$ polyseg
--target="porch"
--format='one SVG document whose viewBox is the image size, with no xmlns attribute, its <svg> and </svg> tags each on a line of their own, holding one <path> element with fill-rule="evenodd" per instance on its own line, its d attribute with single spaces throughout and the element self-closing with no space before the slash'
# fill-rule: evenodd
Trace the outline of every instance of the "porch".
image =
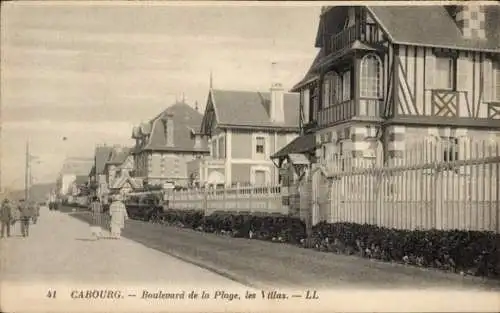
<svg viewBox="0 0 500 313">
<path fill-rule="evenodd" d="M 189 185 L 193 187 L 197 187 L 201 186 L 210 185 L 216 186 L 225 185 L 226 180 L 225 173 L 225 159 L 215 159 L 211 157 L 204 157 L 195 159 L 187 163 L 187 168 L 189 180 Z"/>
</svg>

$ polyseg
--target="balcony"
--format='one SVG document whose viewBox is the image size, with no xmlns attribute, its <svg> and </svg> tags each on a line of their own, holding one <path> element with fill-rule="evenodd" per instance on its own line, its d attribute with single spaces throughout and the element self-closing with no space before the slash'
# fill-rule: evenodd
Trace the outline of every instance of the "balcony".
<svg viewBox="0 0 500 313">
<path fill-rule="evenodd" d="M 318 122 L 318 126 L 321 127 L 330 126 L 328 125 L 347 120 L 355 116 L 356 111 L 355 110 L 355 100 L 348 100 L 335 104 L 331 105 L 319 111 L 317 120 Z"/>
<path fill-rule="evenodd" d="M 365 23 L 361 23 L 350 27 L 345 29 L 339 33 L 331 36 L 330 41 L 328 46 L 330 54 L 344 49 L 348 47 L 352 44 L 357 40 L 363 43 L 373 44 L 379 42 L 381 34 L 376 24 Z"/>
</svg>

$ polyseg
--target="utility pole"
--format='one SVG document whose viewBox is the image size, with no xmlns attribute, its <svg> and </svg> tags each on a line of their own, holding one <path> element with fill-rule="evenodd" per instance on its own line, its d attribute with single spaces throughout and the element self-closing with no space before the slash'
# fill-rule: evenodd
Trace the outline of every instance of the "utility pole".
<svg viewBox="0 0 500 313">
<path fill-rule="evenodd" d="M 25 163 L 25 200 L 27 201 L 29 200 L 30 176 L 30 161 L 29 140 L 27 140 L 26 143 Z"/>
</svg>

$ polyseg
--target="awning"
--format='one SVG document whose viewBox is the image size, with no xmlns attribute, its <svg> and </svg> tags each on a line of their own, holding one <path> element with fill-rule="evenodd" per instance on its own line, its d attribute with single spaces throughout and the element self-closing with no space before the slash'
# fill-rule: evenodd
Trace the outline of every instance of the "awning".
<svg viewBox="0 0 500 313">
<path fill-rule="evenodd" d="M 307 164 L 311 163 L 307 157 L 307 154 L 313 154 L 316 148 L 316 142 L 315 135 L 312 133 L 300 136 L 296 138 L 287 145 L 270 157 L 273 161 L 278 159 L 278 164 L 274 163 L 277 167 L 281 167 L 282 162 L 286 159 L 291 157 L 290 161 L 292 162 L 299 162 L 294 164 L 304 164 L 305 160 L 307 160 Z"/>
<path fill-rule="evenodd" d="M 292 153 L 288 155 L 288 161 L 294 165 L 309 165 L 310 163 L 309 159 L 303 154 L 293 153 Z"/>
<path fill-rule="evenodd" d="M 292 153 L 300 153 L 313 152 L 316 147 L 316 142 L 315 135 L 312 133 L 300 136 L 296 138 L 287 145 L 273 155 L 272 154 L 271 159 L 276 159 L 287 156 Z"/>
</svg>

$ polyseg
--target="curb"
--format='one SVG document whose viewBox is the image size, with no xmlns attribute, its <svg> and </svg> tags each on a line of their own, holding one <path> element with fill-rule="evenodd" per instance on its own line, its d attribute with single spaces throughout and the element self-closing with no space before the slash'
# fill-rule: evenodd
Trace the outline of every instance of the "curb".
<svg viewBox="0 0 500 313">
<path fill-rule="evenodd" d="M 166 254 L 179 260 L 196 266 L 214 273 L 235 282 L 254 289 L 265 289 L 264 284 L 252 282 L 251 283 L 248 279 L 236 274 L 229 271 L 224 270 L 206 262 L 200 261 L 190 257 L 176 253 L 170 250 L 166 251 L 160 250 L 159 248 L 151 247 L 145 244 L 140 241 L 133 239 L 127 238 L 148 248 L 156 250 L 162 253 Z"/>
</svg>

